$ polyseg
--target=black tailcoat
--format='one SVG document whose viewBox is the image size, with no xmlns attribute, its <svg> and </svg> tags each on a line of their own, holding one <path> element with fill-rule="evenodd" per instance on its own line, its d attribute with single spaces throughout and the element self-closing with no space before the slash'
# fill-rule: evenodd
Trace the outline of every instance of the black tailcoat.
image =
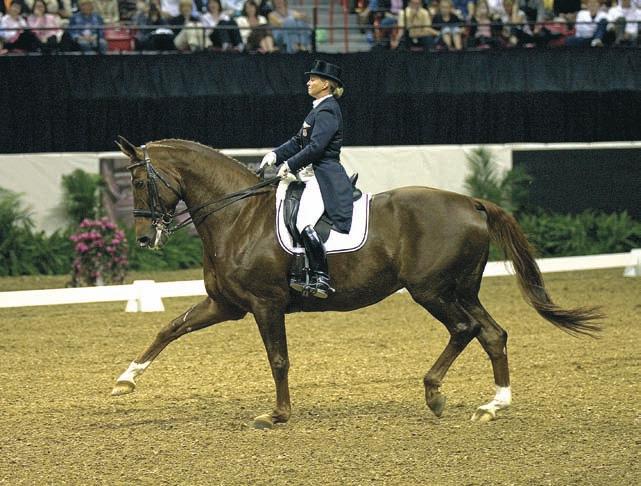
<svg viewBox="0 0 641 486">
<path fill-rule="evenodd" d="M 286 161 L 292 171 L 297 172 L 311 163 L 319 184 L 326 212 L 333 221 L 333 230 L 348 234 L 351 227 L 353 205 L 351 184 L 343 167 L 340 163 L 340 152 L 343 136 L 343 124 L 340 106 L 332 95 L 324 100 L 311 110 L 305 119 L 303 125 L 296 135 L 275 150 L 277 157 L 277 166 Z"/>
</svg>

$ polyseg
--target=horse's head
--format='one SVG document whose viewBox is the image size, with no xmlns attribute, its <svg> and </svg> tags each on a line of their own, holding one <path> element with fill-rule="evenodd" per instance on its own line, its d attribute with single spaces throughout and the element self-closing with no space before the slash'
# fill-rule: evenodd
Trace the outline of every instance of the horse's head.
<svg viewBox="0 0 641 486">
<path fill-rule="evenodd" d="M 128 167 L 132 178 L 135 227 L 138 245 L 152 249 L 160 249 L 166 242 L 170 233 L 170 228 L 178 202 L 182 199 L 179 180 L 162 169 L 161 162 L 157 161 L 153 164 L 146 146 L 136 147 L 122 136 L 118 136 L 117 144 L 122 152 L 130 158 L 131 163 Z"/>
</svg>

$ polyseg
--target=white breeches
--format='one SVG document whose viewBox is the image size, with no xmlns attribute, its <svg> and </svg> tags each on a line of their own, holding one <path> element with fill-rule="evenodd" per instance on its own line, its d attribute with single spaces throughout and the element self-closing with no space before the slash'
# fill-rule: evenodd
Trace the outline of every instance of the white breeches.
<svg viewBox="0 0 641 486">
<path fill-rule="evenodd" d="M 325 210 L 320 188 L 316 177 L 312 177 L 308 180 L 304 181 L 306 186 L 301 197 L 300 205 L 297 217 L 296 226 L 298 231 L 302 233 L 303 229 L 309 225 L 314 226 L 320 218 Z"/>
</svg>

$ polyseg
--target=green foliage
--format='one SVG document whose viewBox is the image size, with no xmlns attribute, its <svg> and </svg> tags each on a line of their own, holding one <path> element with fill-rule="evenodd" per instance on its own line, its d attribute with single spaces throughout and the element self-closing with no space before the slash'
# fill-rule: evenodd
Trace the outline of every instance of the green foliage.
<svg viewBox="0 0 641 486">
<path fill-rule="evenodd" d="M 59 230 L 48 236 L 42 231 L 36 231 L 28 209 L 24 207 L 20 195 L 0 188 L 0 276 L 68 274 L 73 269 L 72 263 L 77 255 L 74 249 L 78 242 L 70 240 L 73 230 L 69 229 Z M 129 269 L 146 271 L 197 268 L 202 266 L 202 244 L 199 238 L 185 231 L 177 233 L 171 237 L 164 249 L 155 252 L 137 247 L 134 229 L 127 229 L 126 234 L 128 242 Z"/>
<path fill-rule="evenodd" d="M 10 276 L 40 274 L 56 274 L 67 273 L 71 263 L 72 255 L 71 243 L 68 239 L 68 233 L 64 230 L 59 230 L 48 237 L 43 231 L 36 231 L 28 209 L 24 207 L 19 194 L 0 188 L 0 276 Z"/>
<path fill-rule="evenodd" d="M 641 223 L 630 217 L 627 212 L 608 214 L 592 211 L 587 211 L 577 215 L 549 214 L 545 213 L 522 215 L 519 219 L 520 224 L 530 240 L 539 251 L 540 256 L 568 256 L 626 252 L 632 249 L 641 247 Z"/>
<path fill-rule="evenodd" d="M 63 200 L 63 208 L 66 216 L 71 226 L 79 225 L 84 219 L 94 220 L 101 216 L 102 209 L 100 199 L 101 188 L 104 184 L 100 175 L 96 174 L 90 174 L 80 169 L 76 169 L 72 173 L 62 176 Z"/>
<path fill-rule="evenodd" d="M 202 243 L 199 237 L 188 233 L 187 231 L 180 231 L 172 235 L 164 247 L 160 250 L 154 251 L 144 248 L 140 248 L 137 243 L 134 228 L 126 230 L 127 238 L 129 242 L 129 262 L 131 270 L 149 271 L 150 270 L 172 270 L 194 268 L 202 266 L 203 256 L 203 250 Z"/>
<path fill-rule="evenodd" d="M 465 179 L 465 189 L 471 196 L 485 199 L 495 203 L 512 213 L 518 213 L 525 209 L 528 197 L 528 187 L 533 179 L 520 167 L 515 167 L 503 174 L 500 173 L 492 153 L 483 146 L 472 150 L 467 156 L 470 173 Z"/>
</svg>

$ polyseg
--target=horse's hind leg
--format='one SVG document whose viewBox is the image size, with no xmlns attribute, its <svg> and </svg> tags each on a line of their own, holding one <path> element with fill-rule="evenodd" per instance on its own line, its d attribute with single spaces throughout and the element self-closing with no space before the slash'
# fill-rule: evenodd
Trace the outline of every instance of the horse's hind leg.
<svg viewBox="0 0 641 486">
<path fill-rule="evenodd" d="M 445 404 L 445 396 L 439 391 L 442 381 L 451 365 L 479 331 L 479 326 L 473 318 L 462 306 L 454 295 L 445 299 L 443 295 L 426 297 L 419 292 L 408 289 L 414 299 L 418 303 L 445 325 L 450 334 L 450 338 L 446 347 L 431 368 L 424 377 L 425 394 L 427 405 L 437 417 L 441 417 Z"/>
<path fill-rule="evenodd" d="M 112 392 L 113 396 L 134 392 L 136 385 L 135 379 L 142 374 L 149 365 L 168 344 L 183 335 L 224 321 L 241 319 L 246 313 L 230 306 L 217 302 L 210 298 L 207 298 L 189 309 L 160 330 L 155 339 L 137 359 L 130 364 L 126 371 L 119 376 Z"/>
<path fill-rule="evenodd" d="M 471 420 L 484 422 L 496 419 L 496 411 L 509 407 L 511 403 L 511 393 L 507 352 L 507 333 L 490 315 L 483 307 L 478 300 L 470 305 L 466 305 L 468 312 L 480 323 L 480 329 L 477 338 L 488 355 L 491 359 L 496 387 L 496 393 L 493 400 L 479 407 L 473 415 Z"/>
</svg>

